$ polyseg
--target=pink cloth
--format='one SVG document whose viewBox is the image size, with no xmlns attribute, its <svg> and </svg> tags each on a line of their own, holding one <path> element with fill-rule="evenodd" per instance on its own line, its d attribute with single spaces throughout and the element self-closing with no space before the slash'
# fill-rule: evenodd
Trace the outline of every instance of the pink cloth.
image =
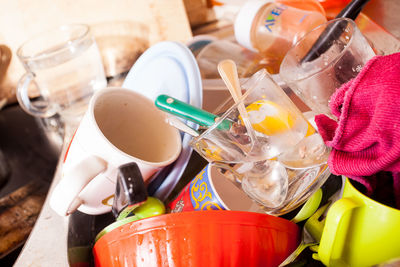
<svg viewBox="0 0 400 267">
<path fill-rule="evenodd" d="M 337 175 L 345 175 L 365 185 L 369 193 L 373 189 L 375 182 L 364 177 L 373 175 L 381 171 L 388 171 L 393 173 L 393 184 L 398 207 L 400 207 L 400 52 L 386 56 L 376 56 L 367 63 L 357 77 L 343 85 L 332 95 L 330 105 L 331 113 L 338 118 L 338 123 L 324 115 L 318 115 L 315 120 L 319 131 L 327 146 L 333 147 L 328 162 L 331 172 Z"/>
</svg>

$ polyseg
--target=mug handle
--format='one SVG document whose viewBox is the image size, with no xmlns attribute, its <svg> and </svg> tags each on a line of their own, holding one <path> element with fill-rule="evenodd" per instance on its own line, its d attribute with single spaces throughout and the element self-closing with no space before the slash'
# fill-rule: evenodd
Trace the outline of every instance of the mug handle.
<svg viewBox="0 0 400 267">
<path fill-rule="evenodd" d="M 318 255 L 320 259 L 325 265 L 329 266 L 332 259 L 338 259 L 341 257 L 350 221 L 350 214 L 354 209 L 361 205 L 348 198 L 342 198 L 332 204 L 332 205 L 328 211 L 320 243 L 318 250 Z M 347 213 L 349 216 L 345 217 Z"/>
<path fill-rule="evenodd" d="M 18 101 L 23 110 L 29 114 L 33 116 L 40 117 L 48 117 L 52 116 L 56 113 L 54 109 L 49 108 L 50 103 L 47 103 L 46 107 L 40 107 L 33 105 L 29 98 L 28 91 L 29 85 L 33 80 L 35 76 L 32 72 L 26 72 L 20 79 L 17 86 L 16 95 Z"/>
<path fill-rule="evenodd" d="M 88 183 L 100 173 L 105 171 L 108 165 L 105 160 L 97 156 L 89 156 L 64 173 L 60 181 L 54 189 L 51 196 L 50 203 L 52 209 L 62 216 L 68 215 L 76 211 L 83 202 L 79 195 L 83 189 L 87 186 Z"/>
</svg>

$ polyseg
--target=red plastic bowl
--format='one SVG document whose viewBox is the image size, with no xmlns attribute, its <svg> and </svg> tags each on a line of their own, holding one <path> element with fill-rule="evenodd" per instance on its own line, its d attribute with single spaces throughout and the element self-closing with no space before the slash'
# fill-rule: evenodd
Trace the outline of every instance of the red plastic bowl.
<svg viewBox="0 0 400 267">
<path fill-rule="evenodd" d="M 264 214 L 236 211 L 196 211 L 168 214 L 149 218 L 126 224 L 106 234 L 97 241 L 93 249 L 95 266 L 174 266 L 178 267 L 195 266 L 277 266 L 298 246 L 300 238 L 300 231 L 297 225 L 285 219 Z"/>
</svg>

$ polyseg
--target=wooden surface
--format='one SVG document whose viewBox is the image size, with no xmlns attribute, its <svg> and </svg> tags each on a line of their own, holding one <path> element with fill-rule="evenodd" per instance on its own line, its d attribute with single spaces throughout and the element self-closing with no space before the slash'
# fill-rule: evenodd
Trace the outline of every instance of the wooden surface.
<svg viewBox="0 0 400 267">
<path fill-rule="evenodd" d="M 14 92 L 17 82 L 24 72 L 22 65 L 17 58 L 15 53 L 18 47 L 25 41 L 34 35 L 61 25 L 71 23 L 82 23 L 93 25 L 106 22 L 125 21 L 138 21 L 148 26 L 149 30 L 149 41 L 150 45 L 163 40 L 180 41 L 184 42 L 190 39 L 192 35 L 183 0 L 84 0 L 80 1 L 64 0 L 2 0 L 0 8 L 0 44 L 6 44 L 11 50 L 13 56 L 5 79 L 0 85 L 0 100 L 6 96 L 11 101 L 15 101 Z"/>
<path fill-rule="evenodd" d="M 184 3 L 190 24 L 192 28 L 194 28 L 215 20 L 217 19 L 214 12 L 210 6 L 207 0 L 184 0 Z"/>
</svg>

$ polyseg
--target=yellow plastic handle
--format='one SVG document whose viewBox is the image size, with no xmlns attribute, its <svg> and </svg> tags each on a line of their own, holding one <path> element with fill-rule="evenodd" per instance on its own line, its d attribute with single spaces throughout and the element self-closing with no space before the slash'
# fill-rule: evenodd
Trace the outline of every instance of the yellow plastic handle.
<svg viewBox="0 0 400 267">
<path fill-rule="evenodd" d="M 297 223 L 307 219 L 313 215 L 317 210 L 320 204 L 322 199 L 323 193 L 321 188 L 320 188 L 315 192 L 314 192 L 312 196 L 308 199 L 300 210 L 296 215 L 295 217 L 291 219 L 292 222 Z"/>
<path fill-rule="evenodd" d="M 330 266 L 330 262 L 340 258 L 342 254 L 344 245 L 348 230 L 350 221 L 350 216 L 345 215 L 351 215 L 352 210 L 360 206 L 359 204 L 348 198 L 343 198 L 333 203 L 328 212 L 325 220 L 325 224 L 321 239 L 319 248 L 318 253 L 320 259 L 325 265 Z"/>
</svg>

